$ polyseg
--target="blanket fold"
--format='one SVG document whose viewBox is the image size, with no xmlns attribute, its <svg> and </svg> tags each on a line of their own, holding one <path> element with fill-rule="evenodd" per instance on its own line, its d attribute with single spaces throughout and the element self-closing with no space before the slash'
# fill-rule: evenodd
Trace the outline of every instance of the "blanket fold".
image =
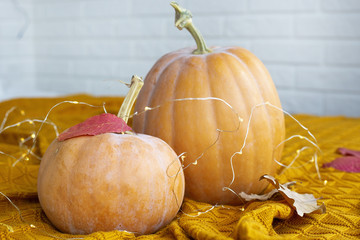
<svg viewBox="0 0 360 240">
<path fill-rule="evenodd" d="M 276 197 L 266 201 L 252 201 L 240 206 L 211 205 L 186 198 L 176 218 L 166 227 L 153 234 L 141 236 L 136 236 L 131 233 L 118 231 L 98 232 L 88 235 L 71 235 L 62 233 L 53 227 L 42 210 L 37 198 L 37 176 L 40 160 L 50 143 L 56 136 L 56 131 L 60 132 L 90 117 L 104 112 L 104 106 L 107 112 L 116 114 L 124 98 L 118 97 L 97 97 L 85 95 L 75 95 L 59 98 L 14 99 L 0 103 L 0 239 L 70 239 L 74 238 L 93 239 L 242 239 L 250 240 L 259 239 L 360 239 L 360 173 L 350 173 L 328 168 L 321 168 L 322 164 L 332 161 L 340 155 L 336 151 L 340 146 L 360 151 L 360 118 L 324 117 L 304 115 L 295 115 L 297 119 L 309 129 L 316 138 L 322 153 L 318 160 L 321 180 L 317 173 L 314 161 L 310 161 L 313 152 L 305 151 L 291 168 L 285 170 L 280 168 L 277 177 L 280 182 L 298 181 L 292 189 L 299 193 L 311 193 L 327 206 L 327 213 L 323 214 L 314 213 L 299 217 L 291 206 L 282 199 Z M 305 144 L 301 139 L 286 143 L 281 163 L 288 164 L 293 160 L 297 150 Z M 308 134 L 290 118 L 286 118 L 287 137 L 297 134 Z M 48 119 L 39 132 L 40 123 L 33 120 L 43 120 L 48 115 Z M 34 155 L 29 156 L 25 153 L 34 147 Z M 26 121 L 17 127 L 16 123 Z M 70 103 L 75 100 L 80 103 Z M 61 104 L 52 109 L 57 103 Z M 32 140 L 36 137 L 35 144 Z"/>
</svg>

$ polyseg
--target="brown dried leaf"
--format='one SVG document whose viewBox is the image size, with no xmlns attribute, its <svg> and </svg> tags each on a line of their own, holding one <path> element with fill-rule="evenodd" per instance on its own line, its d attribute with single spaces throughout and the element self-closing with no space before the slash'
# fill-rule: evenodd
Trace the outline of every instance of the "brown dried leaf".
<svg viewBox="0 0 360 240">
<path fill-rule="evenodd" d="M 323 213 L 327 210 L 324 204 L 320 205 L 317 205 L 317 199 L 311 194 L 300 194 L 289 189 L 287 187 L 285 184 L 281 184 L 273 177 L 269 175 L 263 175 L 260 179 L 260 180 L 265 179 L 269 181 L 279 192 L 285 199 L 296 211 L 299 216 L 303 216 L 304 214 L 316 212 Z"/>
</svg>

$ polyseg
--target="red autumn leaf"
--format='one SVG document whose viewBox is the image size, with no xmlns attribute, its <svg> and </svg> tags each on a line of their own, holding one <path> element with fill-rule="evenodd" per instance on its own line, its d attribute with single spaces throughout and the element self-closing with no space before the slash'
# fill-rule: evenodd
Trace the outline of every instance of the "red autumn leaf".
<svg viewBox="0 0 360 240">
<path fill-rule="evenodd" d="M 343 171 L 348 172 L 360 173 L 360 151 L 353 150 L 345 148 L 339 148 L 338 147 L 337 152 L 344 156 L 343 157 L 337 158 L 331 162 L 323 164 L 324 169 L 325 168 L 330 167 L 336 168 L 335 169 Z"/>
<path fill-rule="evenodd" d="M 332 167 L 338 170 L 344 171 L 347 172 L 355 172 L 359 173 L 360 171 L 360 158 L 358 157 L 350 156 L 347 156 L 343 157 L 337 158 L 333 161 L 328 163 L 326 163 L 322 166 L 326 168 L 328 167 Z"/>
<path fill-rule="evenodd" d="M 338 147 L 337 152 L 344 156 L 353 156 L 360 157 L 360 151 L 353 150 L 345 148 L 339 148 Z"/>
<path fill-rule="evenodd" d="M 103 114 L 94 116 L 89 118 L 83 122 L 76 125 L 66 130 L 58 136 L 58 141 L 63 141 L 72 138 L 82 136 L 93 136 L 105 133 L 120 133 L 132 130 L 126 123 L 123 119 L 120 118 L 115 115 L 108 113 Z"/>
</svg>

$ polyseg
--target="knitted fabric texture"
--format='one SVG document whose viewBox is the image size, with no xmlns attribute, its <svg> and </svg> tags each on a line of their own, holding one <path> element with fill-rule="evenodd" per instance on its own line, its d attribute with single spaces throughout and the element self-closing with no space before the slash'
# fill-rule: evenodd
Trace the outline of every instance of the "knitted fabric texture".
<svg viewBox="0 0 360 240">
<path fill-rule="evenodd" d="M 257 239 L 360 239 L 360 173 L 348 173 L 329 168 L 321 168 L 322 164 L 331 161 L 340 155 L 335 152 L 338 147 L 344 147 L 360 151 L 360 119 L 341 117 L 322 117 L 303 115 L 294 116 L 313 133 L 322 152 L 318 160 L 321 177 L 320 181 L 313 162 L 308 162 L 314 152 L 307 151 L 295 162 L 294 167 L 285 170 L 280 168 L 277 177 L 281 183 L 297 180 L 297 184 L 291 189 L 299 193 L 311 193 L 318 199 L 319 204 L 324 202 L 328 211 L 324 214 L 307 214 L 301 218 L 281 197 L 265 201 L 253 201 L 241 206 L 213 206 L 208 204 L 185 199 L 181 209 L 176 218 L 166 227 L 151 235 L 136 236 L 130 233 L 118 231 L 98 232 L 88 235 L 75 235 L 63 234 L 53 227 L 42 210 L 37 197 L 37 175 L 39 167 L 39 159 L 31 157 L 12 166 L 16 158 L 20 158 L 25 150 L 19 146 L 19 139 L 26 138 L 37 131 L 41 123 L 25 123 L 18 127 L 7 129 L 0 134 L 0 168 L 0 233 L 0 239 L 66 239 L 77 238 L 98 240 L 105 239 Z M 124 98 L 107 97 L 99 98 L 83 95 L 76 95 L 63 98 L 31 99 L 15 99 L 0 103 L 0 125 L 8 109 L 15 107 L 3 126 L 8 126 L 26 119 L 44 119 L 50 108 L 56 104 L 65 100 L 74 100 L 100 106 L 99 108 L 93 108 L 85 105 L 65 103 L 53 109 L 49 116 L 50 120 L 58 126 L 60 132 L 90 117 L 103 112 L 102 104 L 104 103 L 108 112 L 116 114 Z M 37 137 L 34 152 L 41 157 L 55 136 L 53 128 L 46 123 Z M 304 142 L 300 139 L 286 143 L 281 163 L 288 164 L 294 159 L 298 150 L 302 148 Z M 286 117 L 287 136 L 298 134 L 309 136 L 293 119 Z M 23 143 L 31 148 L 32 141 Z M 197 216 L 197 212 L 202 212 Z"/>
</svg>

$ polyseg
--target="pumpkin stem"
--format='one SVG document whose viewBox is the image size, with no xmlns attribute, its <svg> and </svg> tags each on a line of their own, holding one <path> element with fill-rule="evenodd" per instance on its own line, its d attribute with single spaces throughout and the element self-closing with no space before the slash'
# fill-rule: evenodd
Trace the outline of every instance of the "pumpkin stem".
<svg viewBox="0 0 360 240">
<path fill-rule="evenodd" d="M 197 49 L 193 51 L 193 54 L 204 54 L 212 52 L 212 50 L 207 47 L 203 37 L 202 35 L 194 25 L 192 21 L 192 15 L 190 11 L 180 6 L 175 2 L 171 2 L 170 4 L 175 10 L 175 25 L 180 31 L 184 28 L 186 28 L 190 33 L 196 42 L 197 46 Z"/>
<path fill-rule="evenodd" d="M 130 89 L 123 102 L 117 116 L 120 118 L 121 118 L 127 123 L 129 118 L 132 107 L 144 83 L 142 79 L 142 78 L 139 77 L 135 75 L 131 78 Z"/>
</svg>

